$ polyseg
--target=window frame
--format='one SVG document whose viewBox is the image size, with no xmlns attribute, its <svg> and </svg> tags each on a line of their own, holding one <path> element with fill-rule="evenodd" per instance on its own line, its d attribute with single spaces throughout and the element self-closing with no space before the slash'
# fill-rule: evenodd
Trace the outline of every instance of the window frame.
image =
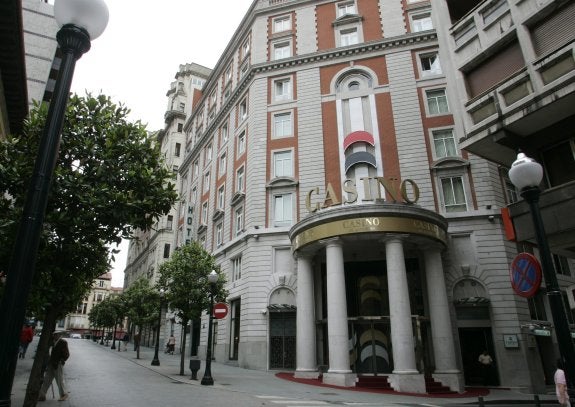
<svg viewBox="0 0 575 407">
<path fill-rule="evenodd" d="M 438 175 L 439 189 L 441 196 L 441 203 L 442 209 L 445 214 L 458 213 L 465 212 L 469 210 L 469 205 L 468 194 L 466 186 L 466 179 L 463 174 L 454 174 L 446 173 Z M 451 188 L 453 196 L 455 203 L 449 205 L 449 207 L 461 207 L 463 204 L 466 207 L 462 210 L 448 210 L 448 207 L 446 200 L 445 192 L 443 180 L 450 180 Z M 458 203 L 455 191 L 453 187 L 453 180 L 460 179 L 464 202 L 462 203 Z"/>
<path fill-rule="evenodd" d="M 272 51 L 273 59 L 271 59 L 275 61 L 280 60 L 292 57 L 292 43 L 291 39 L 285 40 L 286 39 L 272 43 Z M 287 51 L 287 55 L 285 55 L 286 53 Z M 278 53 L 280 50 L 279 55 Z"/>
<path fill-rule="evenodd" d="M 354 15 L 358 14 L 357 6 L 354 1 L 347 1 L 343 2 L 337 3 L 336 8 L 336 15 L 338 19 L 347 15 Z M 352 9 L 353 12 L 349 12 L 348 9 Z"/>
<path fill-rule="evenodd" d="M 239 157 L 245 153 L 246 151 L 246 131 L 244 130 L 238 134 L 237 141 L 237 157 Z"/>
<path fill-rule="evenodd" d="M 294 196 L 293 192 L 280 192 L 272 194 L 273 206 L 273 223 L 274 227 L 280 227 L 289 226 L 293 224 L 294 214 Z M 278 216 L 278 200 L 281 200 L 282 204 L 282 215 L 280 219 Z M 286 200 L 289 196 L 289 206 L 286 211 Z M 284 216 L 288 213 L 289 219 Z"/>
<path fill-rule="evenodd" d="M 291 15 L 287 14 L 288 15 L 283 15 L 275 17 L 274 17 L 272 21 L 273 33 L 278 33 L 282 32 L 291 31 L 292 29 Z M 284 23 L 287 22 L 287 24 Z"/>
<path fill-rule="evenodd" d="M 272 119 L 273 126 L 272 133 L 272 138 L 282 138 L 293 137 L 294 135 L 293 111 L 289 110 L 289 111 L 274 112 Z M 286 123 L 290 124 L 289 125 L 288 133 L 283 132 L 286 128 Z M 286 117 L 286 120 L 279 120 L 280 117 Z M 280 133 L 278 130 L 280 127 L 282 130 Z"/>
<path fill-rule="evenodd" d="M 241 165 L 236 171 L 235 188 L 235 192 L 239 192 L 240 193 L 244 192 L 245 186 L 245 166 Z"/>
<path fill-rule="evenodd" d="M 236 236 L 241 234 L 244 230 L 244 212 L 243 214 L 244 206 L 240 206 L 234 210 L 234 232 Z"/>
<path fill-rule="evenodd" d="M 409 16 L 410 24 L 412 33 L 428 31 L 434 29 L 430 10 L 420 12 L 412 13 Z M 424 28 L 427 24 L 431 24 L 431 28 Z M 423 26 L 420 28 L 419 26 Z"/>
<path fill-rule="evenodd" d="M 291 148 L 286 150 L 278 150 L 272 152 L 273 178 L 286 177 L 294 177 L 294 172 L 293 151 Z M 278 166 L 280 166 L 282 170 L 289 168 L 289 171 L 285 172 L 283 171 L 278 171 Z"/>
<path fill-rule="evenodd" d="M 293 91 L 292 78 L 290 77 L 284 77 L 278 78 L 273 80 L 273 86 L 274 102 L 279 102 L 288 100 L 292 100 Z"/>
<path fill-rule="evenodd" d="M 449 106 L 449 102 L 447 94 L 446 88 L 433 88 L 424 90 L 425 94 L 425 103 L 426 111 L 428 116 L 438 116 L 451 114 Z M 438 101 L 440 97 L 438 96 L 429 96 L 433 93 L 437 93 L 439 92 L 443 92 L 443 96 L 442 96 L 445 100 L 445 104 L 446 108 L 443 112 L 440 107 L 440 103 Z M 432 112 L 432 106 L 430 100 L 436 101 L 437 107 L 437 112 Z"/>
<path fill-rule="evenodd" d="M 445 158 L 456 157 L 460 157 L 460 153 L 456 137 L 455 130 L 451 125 L 447 127 L 443 127 L 433 128 L 429 130 L 430 143 L 432 147 L 434 161 Z M 447 147 L 445 150 L 445 155 L 440 155 L 437 148 L 436 140 L 435 136 L 441 133 L 445 133 L 450 131 L 451 135 L 451 139 L 453 143 L 454 155 L 447 154 Z M 444 137 L 443 140 L 448 139 Z"/>
<path fill-rule="evenodd" d="M 439 53 L 437 50 L 433 52 L 423 52 L 418 54 L 419 66 L 422 79 L 423 78 L 432 77 L 432 76 L 443 75 Z M 430 69 L 425 69 L 424 63 L 424 59 L 433 57 L 434 55 L 437 61 L 431 64 L 430 65 Z M 433 66 L 436 62 L 437 66 L 433 70 Z"/>
</svg>

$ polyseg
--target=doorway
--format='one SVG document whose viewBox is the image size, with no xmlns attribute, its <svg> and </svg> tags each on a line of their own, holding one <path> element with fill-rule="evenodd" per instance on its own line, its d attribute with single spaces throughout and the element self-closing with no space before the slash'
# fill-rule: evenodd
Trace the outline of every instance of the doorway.
<svg viewBox="0 0 575 407">
<path fill-rule="evenodd" d="M 467 385 L 476 385 L 499 386 L 499 380 L 493 344 L 492 331 L 490 327 L 472 327 L 470 328 L 459 328 L 459 336 L 465 383 Z M 493 365 L 485 371 L 478 361 L 478 357 L 484 350 L 488 351 L 494 361 Z"/>
<path fill-rule="evenodd" d="M 296 313 L 292 311 L 270 312 L 270 369 L 295 369 L 296 363 Z"/>
<path fill-rule="evenodd" d="M 350 355 L 351 370 L 358 374 L 374 375 L 383 374 L 388 374 L 392 372 L 392 356 L 389 320 L 384 322 L 378 319 L 371 321 L 352 321 L 350 324 L 350 332 L 352 349 Z"/>
</svg>

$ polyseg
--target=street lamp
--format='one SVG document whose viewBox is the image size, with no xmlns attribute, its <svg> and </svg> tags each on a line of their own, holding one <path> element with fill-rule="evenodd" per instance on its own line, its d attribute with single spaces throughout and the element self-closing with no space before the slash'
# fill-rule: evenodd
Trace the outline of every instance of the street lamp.
<svg viewBox="0 0 575 407">
<path fill-rule="evenodd" d="M 107 5 L 101 0 L 56 0 L 54 7 L 55 18 L 61 28 L 57 33 L 57 40 L 62 52 L 62 59 L 37 156 L 33 174 L 28 191 L 12 256 L 8 269 L 6 284 L 0 307 L 0 380 L 0 407 L 10 406 L 11 392 L 17 360 L 17 351 L 21 326 L 25 316 L 26 305 L 33 277 L 36 257 L 50 189 L 51 179 L 56 163 L 64 116 L 76 62 L 90 47 L 90 41 L 101 35 L 107 24 L 109 15 Z"/>
<path fill-rule="evenodd" d="M 155 366 L 159 366 L 160 364 L 159 357 L 158 352 L 159 354 L 159 349 L 160 331 L 162 320 L 162 312 L 163 304 L 164 290 L 160 289 L 159 293 L 160 301 L 159 312 L 158 325 L 156 333 L 155 350 L 154 357 L 151 363 L 151 365 Z"/>
<path fill-rule="evenodd" d="M 208 280 L 210 288 L 210 302 L 209 317 L 208 336 L 207 340 L 206 361 L 206 365 L 204 374 L 200 384 L 204 385 L 213 385 L 214 381 L 211 375 L 212 347 L 212 325 L 213 319 L 214 297 L 216 286 L 218 280 L 218 276 L 214 269 L 208 276 Z"/>
<path fill-rule="evenodd" d="M 519 190 L 521 195 L 529 205 L 531 213 L 542 265 L 542 270 L 546 285 L 548 298 L 558 343 L 560 355 L 564 363 L 568 384 L 568 388 L 572 388 L 575 380 L 575 351 L 560 289 L 554 268 L 550 251 L 539 206 L 540 185 L 543 175 L 543 169 L 541 165 L 523 153 L 519 153 L 509 172 L 509 177 L 514 186 Z"/>
</svg>

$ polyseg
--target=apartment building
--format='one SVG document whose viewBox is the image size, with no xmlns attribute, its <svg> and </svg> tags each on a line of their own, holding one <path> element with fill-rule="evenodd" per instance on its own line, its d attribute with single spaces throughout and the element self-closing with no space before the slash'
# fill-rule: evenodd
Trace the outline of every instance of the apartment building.
<svg viewBox="0 0 575 407">
<path fill-rule="evenodd" d="M 151 248 L 158 232 L 150 232 L 130 249 L 126 281 L 144 272 L 152 279 L 159 257 L 168 257 L 172 249 L 195 239 L 214 255 L 227 277 L 229 316 L 214 322 L 214 356 L 217 361 L 255 369 L 293 369 L 297 377 L 320 377 L 327 384 L 355 386 L 366 376 L 379 376 L 398 391 L 427 393 L 430 378 L 457 392 L 465 386 L 484 383 L 477 356 L 486 349 L 497 362 L 487 377 L 489 385 L 511 386 L 534 392 L 543 391 L 548 372 L 544 361 L 556 348 L 554 336 L 538 339 L 526 328 L 542 319 L 547 305 L 542 295 L 530 300 L 514 295 L 509 278 L 509 264 L 521 249 L 506 236 L 501 214 L 512 192 L 501 164 L 485 159 L 476 151 L 461 148 L 469 145 L 458 87 L 447 80 L 457 65 L 443 36 L 451 25 L 446 23 L 447 4 L 424 0 L 385 2 L 374 0 L 255 0 L 214 68 L 201 77 L 206 81 L 191 93 L 188 76 L 178 74 L 169 94 L 166 131 L 160 136 L 168 151 L 184 151 L 177 169 L 181 199 L 170 224 L 172 240 Z M 571 260 L 561 256 L 567 270 L 561 285 L 572 285 Z M 201 323 L 199 351 L 205 355 L 207 319 Z"/>
</svg>

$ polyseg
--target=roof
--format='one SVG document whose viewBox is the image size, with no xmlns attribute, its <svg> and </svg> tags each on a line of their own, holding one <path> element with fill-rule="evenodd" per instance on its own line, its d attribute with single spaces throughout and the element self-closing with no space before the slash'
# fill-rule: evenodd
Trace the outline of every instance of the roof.
<svg viewBox="0 0 575 407">
<path fill-rule="evenodd" d="M 22 129 L 24 119 L 28 113 L 27 83 L 26 76 L 24 42 L 23 31 L 22 8 L 21 0 L 4 0 L 0 2 L 0 68 L 1 78 L 10 129 L 11 133 L 20 133 Z"/>
</svg>

